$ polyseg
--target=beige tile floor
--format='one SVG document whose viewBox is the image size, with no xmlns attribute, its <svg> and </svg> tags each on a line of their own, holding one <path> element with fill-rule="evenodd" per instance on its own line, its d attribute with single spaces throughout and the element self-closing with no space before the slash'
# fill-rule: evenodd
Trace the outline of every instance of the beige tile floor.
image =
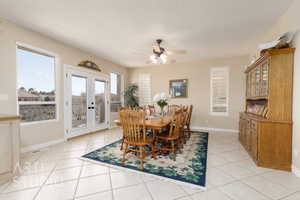
<svg viewBox="0 0 300 200">
<path fill-rule="evenodd" d="M 273 199 L 292 200 L 300 200 L 300 179 L 295 176 L 291 173 L 261 168 L 255 166 L 248 155 L 241 146 L 238 141 L 237 134 L 231 133 L 214 132 L 209 134 L 208 159 L 207 184 L 207 191 L 191 188 L 133 173 L 119 171 L 114 169 L 85 162 L 78 159 L 82 155 L 117 140 L 121 137 L 121 130 L 117 128 L 92 135 L 86 136 L 33 153 L 27 153 L 22 156 L 22 175 L 15 178 L 14 182 L 2 185 L 0 185 L 0 200 L 100 200 L 219 200 L 269 200 Z"/>
</svg>

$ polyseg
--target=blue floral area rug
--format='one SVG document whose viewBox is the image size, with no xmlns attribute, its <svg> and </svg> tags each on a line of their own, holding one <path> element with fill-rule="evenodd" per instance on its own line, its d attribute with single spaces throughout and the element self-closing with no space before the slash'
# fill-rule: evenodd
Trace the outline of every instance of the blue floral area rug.
<svg viewBox="0 0 300 200">
<path fill-rule="evenodd" d="M 120 150 L 121 140 L 120 140 L 82 156 L 83 159 L 111 167 L 138 172 L 146 175 L 150 175 L 173 182 L 180 184 L 188 185 L 202 188 L 205 187 L 207 157 L 208 137 L 208 133 L 202 132 L 193 132 L 190 139 L 185 143 L 182 153 L 178 153 L 176 157 L 176 161 L 173 161 L 171 153 L 167 156 L 159 155 L 156 160 L 150 157 L 152 156 L 145 157 L 144 170 L 140 170 L 140 162 L 136 155 L 132 153 L 127 154 L 124 167 L 121 163 L 123 155 L 123 151 Z"/>
</svg>

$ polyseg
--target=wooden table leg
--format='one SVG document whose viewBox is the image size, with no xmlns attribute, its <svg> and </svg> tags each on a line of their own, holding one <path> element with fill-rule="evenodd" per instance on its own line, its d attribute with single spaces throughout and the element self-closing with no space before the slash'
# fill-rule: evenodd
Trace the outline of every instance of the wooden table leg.
<svg viewBox="0 0 300 200">
<path fill-rule="evenodd" d="M 153 141 L 152 156 L 155 158 L 153 159 L 157 159 L 157 147 L 156 149 L 157 145 L 157 136 L 156 138 L 157 134 L 157 130 L 155 129 L 153 129 Z"/>
</svg>

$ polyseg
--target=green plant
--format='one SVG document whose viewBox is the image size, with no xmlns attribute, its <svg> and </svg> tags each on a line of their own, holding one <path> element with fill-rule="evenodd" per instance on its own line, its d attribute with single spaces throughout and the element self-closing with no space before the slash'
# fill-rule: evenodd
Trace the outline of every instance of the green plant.
<svg viewBox="0 0 300 200">
<path fill-rule="evenodd" d="M 157 104 L 161 107 L 163 108 L 164 107 L 168 105 L 167 101 L 166 100 L 162 100 L 162 99 L 158 101 Z"/>
<path fill-rule="evenodd" d="M 166 100 L 160 99 L 162 100 L 157 101 L 157 105 L 161 108 L 161 111 L 163 111 L 164 107 L 168 105 L 168 102 Z"/>
<path fill-rule="evenodd" d="M 125 102 L 126 106 L 134 108 L 135 107 L 139 106 L 137 93 L 138 87 L 138 85 L 136 84 L 129 84 L 125 90 L 124 89 L 123 96 L 124 94 Z"/>
</svg>

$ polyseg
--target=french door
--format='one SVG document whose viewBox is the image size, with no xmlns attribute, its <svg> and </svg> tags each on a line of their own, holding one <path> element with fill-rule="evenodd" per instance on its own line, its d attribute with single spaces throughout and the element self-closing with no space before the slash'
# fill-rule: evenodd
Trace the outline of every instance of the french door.
<svg viewBox="0 0 300 200">
<path fill-rule="evenodd" d="M 70 138 L 99 130 L 105 129 L 109 127 L 109 102 L 108 93 L 109 89 L 108 82 L 108 76 L 99 72 L 96 72 L 84 69 L 81 69 L 77 67 L 67 66 L 66 72 L 65 87 L 65 95 L 66 99 L 65 106 L 65 134 L 66 138 Z"/>
</svg>

